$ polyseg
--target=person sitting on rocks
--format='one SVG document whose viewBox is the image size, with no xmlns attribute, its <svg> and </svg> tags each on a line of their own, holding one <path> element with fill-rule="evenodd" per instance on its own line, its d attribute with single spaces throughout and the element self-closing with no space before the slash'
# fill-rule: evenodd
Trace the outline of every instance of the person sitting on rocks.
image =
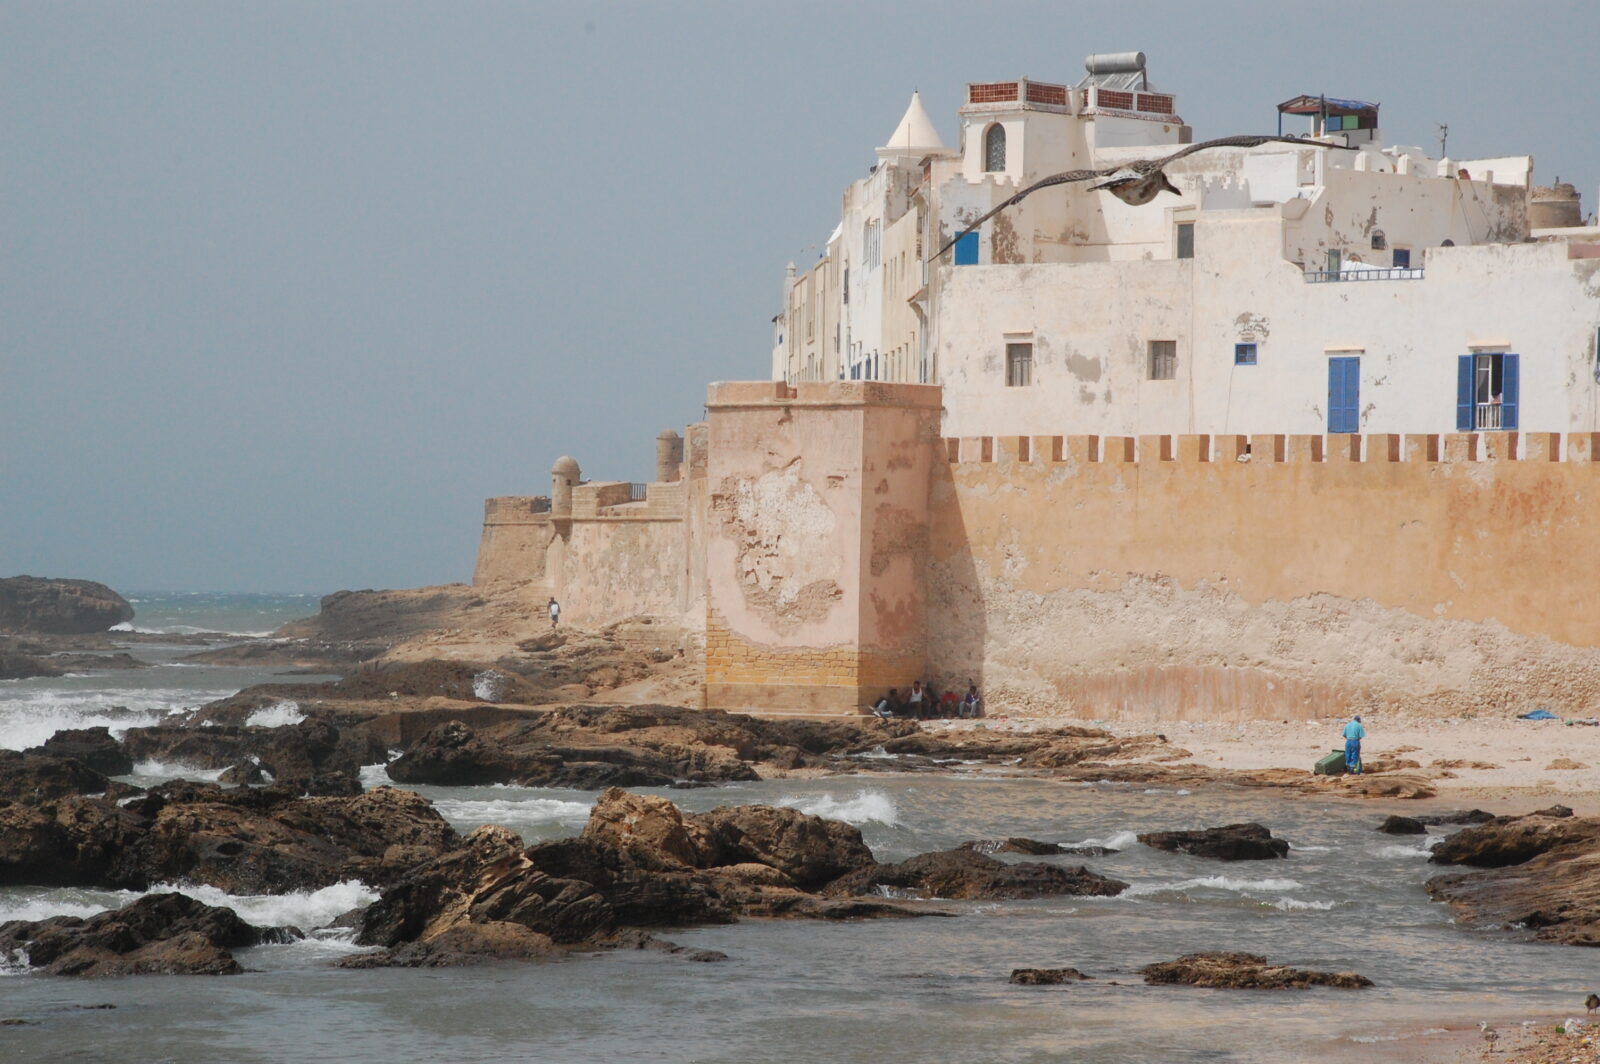
<svg viewBox="0 0 1600 1064">
<path fill-rule="evenodd" d="M 920 680 L 915 680 L 907 697 L 905 707 L 907 715 L 913 719 L 925 719 L 929 714 L 929 703 L 928 696 Z"/>
<path fill-rule="evenodd" d="M 903 707 L 897 688 L 891 688 L 874 706 L 872 711 L 875 716 L 884 719 L 890 719 L 899 715 Z"/>
<path fill-rule="evenodd" d="M 964 719 L 974 719 L 982 716 L 982 700 L 974 683 L 969 680 L 969 690 L 962 700 L 959 711 L 960 717 Z"/>
<path fill-rule="evenodd" d="M 940 717 L 947 719 L 954 719 L 960 716 L 961 698 L 955 691 L 951 690 L 945 692 L 940 702 Z"/>
</svg>

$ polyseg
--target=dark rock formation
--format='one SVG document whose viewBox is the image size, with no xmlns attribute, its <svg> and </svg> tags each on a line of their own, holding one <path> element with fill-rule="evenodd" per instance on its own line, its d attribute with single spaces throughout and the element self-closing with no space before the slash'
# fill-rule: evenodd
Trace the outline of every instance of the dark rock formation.
<svg viewBox="0 0 1600 1064">
<path fill-rule="evenodd" d="M 1371 980 L 1352 972 L 1327 973 L 1269 964 L 1263 956 L 1239 952 L 1212 952 L 1186 955 L 1175 961 L 1153 964 L 1140 969 L 1146 983 L 1156 985 L 1175 984 L 1224 989 L 1281 989 L 1320 986 L 1351 989 L 1374 986 Z"/>
<path fill-rule="evenodd" d="M 1274 859 L 1286 857 L 1289 850 L 1289 842 L 1272 836 L 1268 828 L 1256 823 L 1244 823 L 1206 829 L 1144 833 L 1137 836 L 1139 842 L 1156 849 L 1227 861 Z"/>
<path fill-rule="evenodd" d="M 1435 848 L 1432 860 L 1441 863 L 1474 865 L 1485 870 L 1436 876 L 1425 885 L 1431 897 L 1449 903 L 1459 922 L 1467 925 L 1496 926 L 1529 930 L 1539 939 L 1573 945 L 1600 946 L 1600 819 L 1531 814 L 1521 817 L 1502 818 L 1461 831 Z"/>
<path fill-rule="evenodd" d="M 407 942 L 395 948 L 352 955 L 338 960 L 337 967 L 367 969 L 383 967 L 436 968 L 481 964 L 487 961 L 523 961 L 539 959 L 558 951 L 549 937 L 518 923 L 503 921 L 457 924 L 426 940 Z"/>
<path fill-rule="evenodd" d="M 1415 818 L 1420 823 L 1433 826 L 1469 825 L 1485 823 L 1495 819 L 1495 815 L 1479 809 L 1465 811 L 1458 811 L 1440 814 L 1422 815 Z"/>
<path fill-rule="evenodd" d="M 1541 816 L 1555 818 L 1569 818 L 1574 816 L 1574 811 L 1568 806 L 1558 804 L 1535 812 L 1528 815 L 1535 816 Z"/>
<path fill-rule="evenodd" d="M 120 595 L 105 585 L 85 580 L 35 578 L 29 575 L 0 580 L 0 630 L 54 634 L 77 634 L 103 632 L 117 624 L 133 620 L 133 607 Z"/>
<path fill-rule="evenodd" d="M 971 850 L 957 849 L 919 855 L 903 862 L 860 869 L 829 884 L 825 891 L 830 894 L 867 894 L 886 888 L 915 897 L 953 899 L 1015 899 L 1066 895 L 1114 896 L 1125 890 L 1129 884 L 1095 874 L 1082 866 L 1074 869 L 1039 863 L 1009 864 Z"/>
<path fill-rule="evenodd" d="M 1020 837 L 1012 837 L 1002 840 L 979 840 L 963 842 L 959 848 L 989 854 L 1005 852 L 1039 856 L 1059 855 L 1066 853 L 1080 854 L 1086 851 L 1096 851 L 1092 855 L 1103 855 L 1112 851 L 1102 847 L 1064 847 L 1056 843 L 1046 842 Z"/>
<path fill-rule="evenodd" d="M 236 974 L 242 970 L 229 950 L 299 936 L 289 929 L 255 927 L 244 922 L 230 909 L 210 906 L 179 893 L 147 895 L 121 908 L 88 918 L 58 917 L 36 922 L 13 921 L 0 925 L 0 953 L 23 949 L 30 965 L 52 975 L 98 977 L 146 974 Z"/>
<path fill-rule="evenodd" d="M 1427 828 L 1423 821 L 1418 819 L 1395 815 L 1391 815 L 1376 829 L 1381 832 L 1393 835 L 1411 835 L 1426 834 Z"/>
<path fill-rule="evenodd" d="M 74 795 L 103 794 L 116 787 L 105 775 L 74 759 L 44 755 L 35 751 L 22 752 L 0 749 L 0 799 L 28 803 L 39 803 Z"/>
<path fill-rule="evenodd" d="M 1429 861 L 1439 864 L 1495 868 L 1521 864 L 1548 851 L 1574 843 L 1593 845 L 1600 841 L 1600 819 L 1550 816 L 1544 812 L 1518 817 L 1500 817 L 1485 823 L 1465 828 L 1440 842 L 1432 851 Z"/>
<path fill-rule="evenodd" d="M 158 725 L 127 730 L 123 745 L 133 760 L 152 760 L 209 769 L 233 767 L 252 760 L 282 785 L 301 784 L 301 793 L 311 788 L 302 786 L 315 778 L 339 776 L 357 779 L 361 766 L 385 762 L 388 750 L 378 737 L 362 727 L 341 728 L 318 717 L 308 717 L 295 724 L 276 727 Z M 348 793 L 348 784 L 340 784 L 340 793 Z"/>
<path fill-rule="evenodd" d="M 1051 969 L 1031 968 L 1014 969 L 1010 974 L 1009 983 L 1020 985 L 1059 985 L 1072 982 L 1089 980 L 1093 978 L 1074 968 L 1068 967 Z"/>
<path fill-rule="evenodd" d="M 790 809 L 756 805 L 719 808 L 687 818 L 696 834 L 699 867 L 708 867 L 756 864 L 778 870 L 802 890 L 813 890 L 851 871 L 872 865 L 875 861 L 859 830 L 850 824 L 812 816 Z"/>
<path fill-rule="evenodd" d="M 126 775 L 133 770 L 133 761 L 121 744 L 111 736 L 108 727 L 98 726 L 84 729 L 69 729 L 57 731 L 39 747 L 30 749 L 28 753 L 75 760 L 95 771 L 107 776 Z"/>
<path fill-rule="evenodd" d="M 147 889 L 153 884 L 183 879 L 240 895 L 319 889 L 350 878 L 383 885 L 456 844 L 456 834 L 426 800 L 411 792 L 380 788 L 354 797 L 300 798 L 284 789 L 224 790 L 216 786 L 176 781 L 120 805 L 105 799 L 68 797 L 42 803 L 0 803 L 0 885 L 19 884 Z"/>
</svg>

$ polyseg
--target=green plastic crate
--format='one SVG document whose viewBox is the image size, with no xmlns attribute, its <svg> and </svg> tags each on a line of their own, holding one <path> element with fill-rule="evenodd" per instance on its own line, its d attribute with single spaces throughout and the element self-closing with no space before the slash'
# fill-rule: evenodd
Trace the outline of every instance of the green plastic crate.
<svg viewBox="0 0 1600 1064">
<path fill-rule="evenodd" d="M 1345 753 L 1341 750 L 1335 750 L 1316 761 L 1314 768 L 1314 774 L 1321 775 L 1339 775 L 1345 773 Z"/>
</svg>

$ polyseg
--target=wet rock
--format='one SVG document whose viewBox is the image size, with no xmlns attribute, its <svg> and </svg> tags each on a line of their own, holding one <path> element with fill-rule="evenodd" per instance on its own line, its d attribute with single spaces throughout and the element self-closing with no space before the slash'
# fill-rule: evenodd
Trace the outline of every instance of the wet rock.
<svg viewBox="0 0 1600 1064">
<path fill-rule="evenodd" d="M 106 791 L 111 781 L 103 774 L 76 760 L 28 752 L 0 749 L 0 798 L 27 803 L 41 803 L 73 795 L 100 794 Z"/>
<path fill-rule="evenodd" d="M 54 634 L 80 634 L 100 632 L 133 619 L 134 608 L 120 595 L 105 585 L 87 580 L 38 578 L 29 576 L 0 579 L 0 630 Z"/>
<path fill-rule="evenodd" d="M 1424 822 L 1418 819 L 1395 815 L 1391 815 L 1384 820 L 1377 830 L 1384 833 L 1394 835 L 1411 835 L 1426 834 L 1427 828 Z"/>
<path fill-rule="evenodd" d="M 1471 825 L 1485 823 L 1495 819 L 1495 815 L 1479 809 L 1464 811 L 1457 811 L 1440 814 L 1423 815 L 1413 818 L 1425 825 Z"/>
<path fill-rule="evenodd" d="M 0 803 L 0 884 L 19 884 L 147 889 L 154 883 L 182 880 L 214 886 L 234 894 L 258 894 L 320 889 L 351 878 L 381 886 L 454 845 L 455 833 L 427 800 L 411 792 L 382 788 L 349 798 L 299 798 L 275 789 L 225 791 L 215 786 L 177 780 L 119 806 L 110 800 L 72 797 L 42 804 Z"/>
<path fill-rule="evenodd" d="M 1495 868 L 1522 864 L 1543 853 L 1572 844 L 1600 845 L 1600 818 L 1553 817 L 1540 812 L 1525 816 L 1496 818 L 1486 823 L 1468 827 L 1444 839 L 1432 851 L 1429 861 L 1439 864 Z"/>
<path fill-rule="evenodd" d="M 409 942 L 395 948 L 340 958 L 337 967 L 359 969 L 389 967 L 426 968 L 459 967 L 497 961 L 525 961 L 543 958 L 557 952 L 557 947 L 548 936 L 517 923 L 492 921 L 455 925 L 424 941 Z"/>
<path fill-rule="evenodd" d="M 1040 856 L 1070 853 L 1077 854 L 1086 851 L 1097 851 L 1093 855 L 1102 855 L 1111 851 L 1103 847 L 1074 847 L 1069 849 L 1058 844 L 1019 837 L 1012 837 L 1002 840 L 980 840 L 963 842 L 959 848 L 972 850 L 985 854 L 1004 852 Z"/>
<path fill-rule="evenodd" d="M 232 786 L 253 786 L 265 784 L 269 779 L 256 760 L 245 760 L 223 771 L 217 781 L 222 784 Z"/>
<path fill-rule="evenodd" d="M 1335 777 L 1339 788 L 1348 793 L 1369 798 L 1423 799 L 1435 797 L 1436 793 L 1428 780 L 1418 776 L 1404 775 L 1390 775 L 1378 776 L 1363 774 L 1361 775 Z"/>
<path fill-rule="evenodd" d="M 0 926 L 0 951 L 24 950 L 29 964 L 51 975 L 98 977 L 146 974 L 236 974 L 242 970 L 229 950 L 297 936 L 287 929 L 264 929 L 247 924 L 230 909 L 210 906 L 184 895 L 169 893 L 144 896 L 120 909 L 88 918 L 60 917 L 35 922 L 13 921 Z"/>
<path fill-rule="evenodd" d="M 1288 841 L 1272 836 L 1270 830 L 1258 823 L 1242 823 L 1207 829 L 1143 833 L 1137 836 L 1139 842 L 1156 849 L 1227 861 L 1274 859 L 1286 857 L 1289 850 Z"/>
<path fill-rule="evenodd" d="M 119 742 L 111 736 L 108 727 L 99 726 L 90 728 L 57 730 L 41 747 L 31 748 L 28 753 L 74 760 L 105 776 L 127 775 L 133 771 L 133 760 Z"/>
<path fill-rule="evenodd" d="M 1059 985 L 1072 982 L 1089 980 L 1093 978 L 1074 968 L 1069 967 L 1052 969 L 1030 968 L 1015 969 L 1011 972 L 1009 981 L 1013 984 L 1022 985 Z"/>
<path fill-rule="evenodd" d="M 696 836 L 702 867 L 751 863 L 767 866 L 782 873 L 802 890 L 813 890 L 853 870 L 874 866 L 875 861 L 859 830 L 851 824 L 808 815 L 793 809 L 754 805 L 719 808 L 688 818 Z"/>
<path fill-rule="evenodd" d="M 340 728 L 330 722 L 311 716 L 295 724 L 278 727 L 161 725 L 127 730 L 123 744 L 134 761 L 152 760 L 204 769 L 229 768 L 251 759 L 281 783 L 305 781 L 322 776 L 358 777 L 361 766 L 386 761 L 387 751 L 379 737 L 360 727 Z"/>
<path fill-rule="evenodd" d="M 9 642 L 0 643 L 0 680 L 15 680 L 42 677 L 60 677 L 66 670 L 61 664 L 52 662 L 45 657 L 23 651 Z"/>
<path fill-rule="evenodd" d="M 1574 814 L 1572 809 L 1564 805 L 1557 804 L 1534 812 L 1529 816 L 1538 816 L 1554 818 L 1571 818 Z"/>
<path fill-rule="evenodd" d="M 453 721 L 439 725 L 387 766 L 387 774 L 397 782 L 457 786 L 479 786 L 510 782 L 515 777 L 515 768 L 508 759 L 503 758 L 497 748 L 481 740 L 473 729 L 462 723 Z"/>
<path fill-rule="evenodd" d="M 1129 884 L 1098 875 L 1081 866 L 1075 869 L 1032 862 L 1009 864 L 971 850 L 958 849 L 923 854 L 899 863 L 861 868 L 827 885 L 826 894 L 871 894 L 884 888 L 923 898 L 970 899 L 1015 899 L 1065 895 L 1113 896 L 1125 890 Z"/>
<path fill-rule="evenodd" d="M 1264 956 L 1238 952 L 1211 952 L 1186 955 L 1175 961 L 1147 965 L 1140 970 L 1148 985 L 1185 985 L 1210 988 L 1235 989 L 1269 989 L 1306 988 L 1316 986 L 1353 989 L 1374 986 L 1371 980 L 1352 972 L 1328 973 L 1269 964 Z"/>
</svg>

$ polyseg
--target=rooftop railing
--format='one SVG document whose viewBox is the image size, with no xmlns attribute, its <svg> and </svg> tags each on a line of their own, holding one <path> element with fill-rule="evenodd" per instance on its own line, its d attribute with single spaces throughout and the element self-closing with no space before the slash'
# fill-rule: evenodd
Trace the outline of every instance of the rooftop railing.
<svg viewBox="0 0 1600 1064">
<path fill-rule="evenodd" d="M 1378 269 L 1331 271 L 1305 271 L 1304 278 L 1309 283 L 1322 283 L 1356 281 L 1411 280 L 1423 279 L 1425 270 L 1418 268 L 1380 268 Z"/>
</svg>

